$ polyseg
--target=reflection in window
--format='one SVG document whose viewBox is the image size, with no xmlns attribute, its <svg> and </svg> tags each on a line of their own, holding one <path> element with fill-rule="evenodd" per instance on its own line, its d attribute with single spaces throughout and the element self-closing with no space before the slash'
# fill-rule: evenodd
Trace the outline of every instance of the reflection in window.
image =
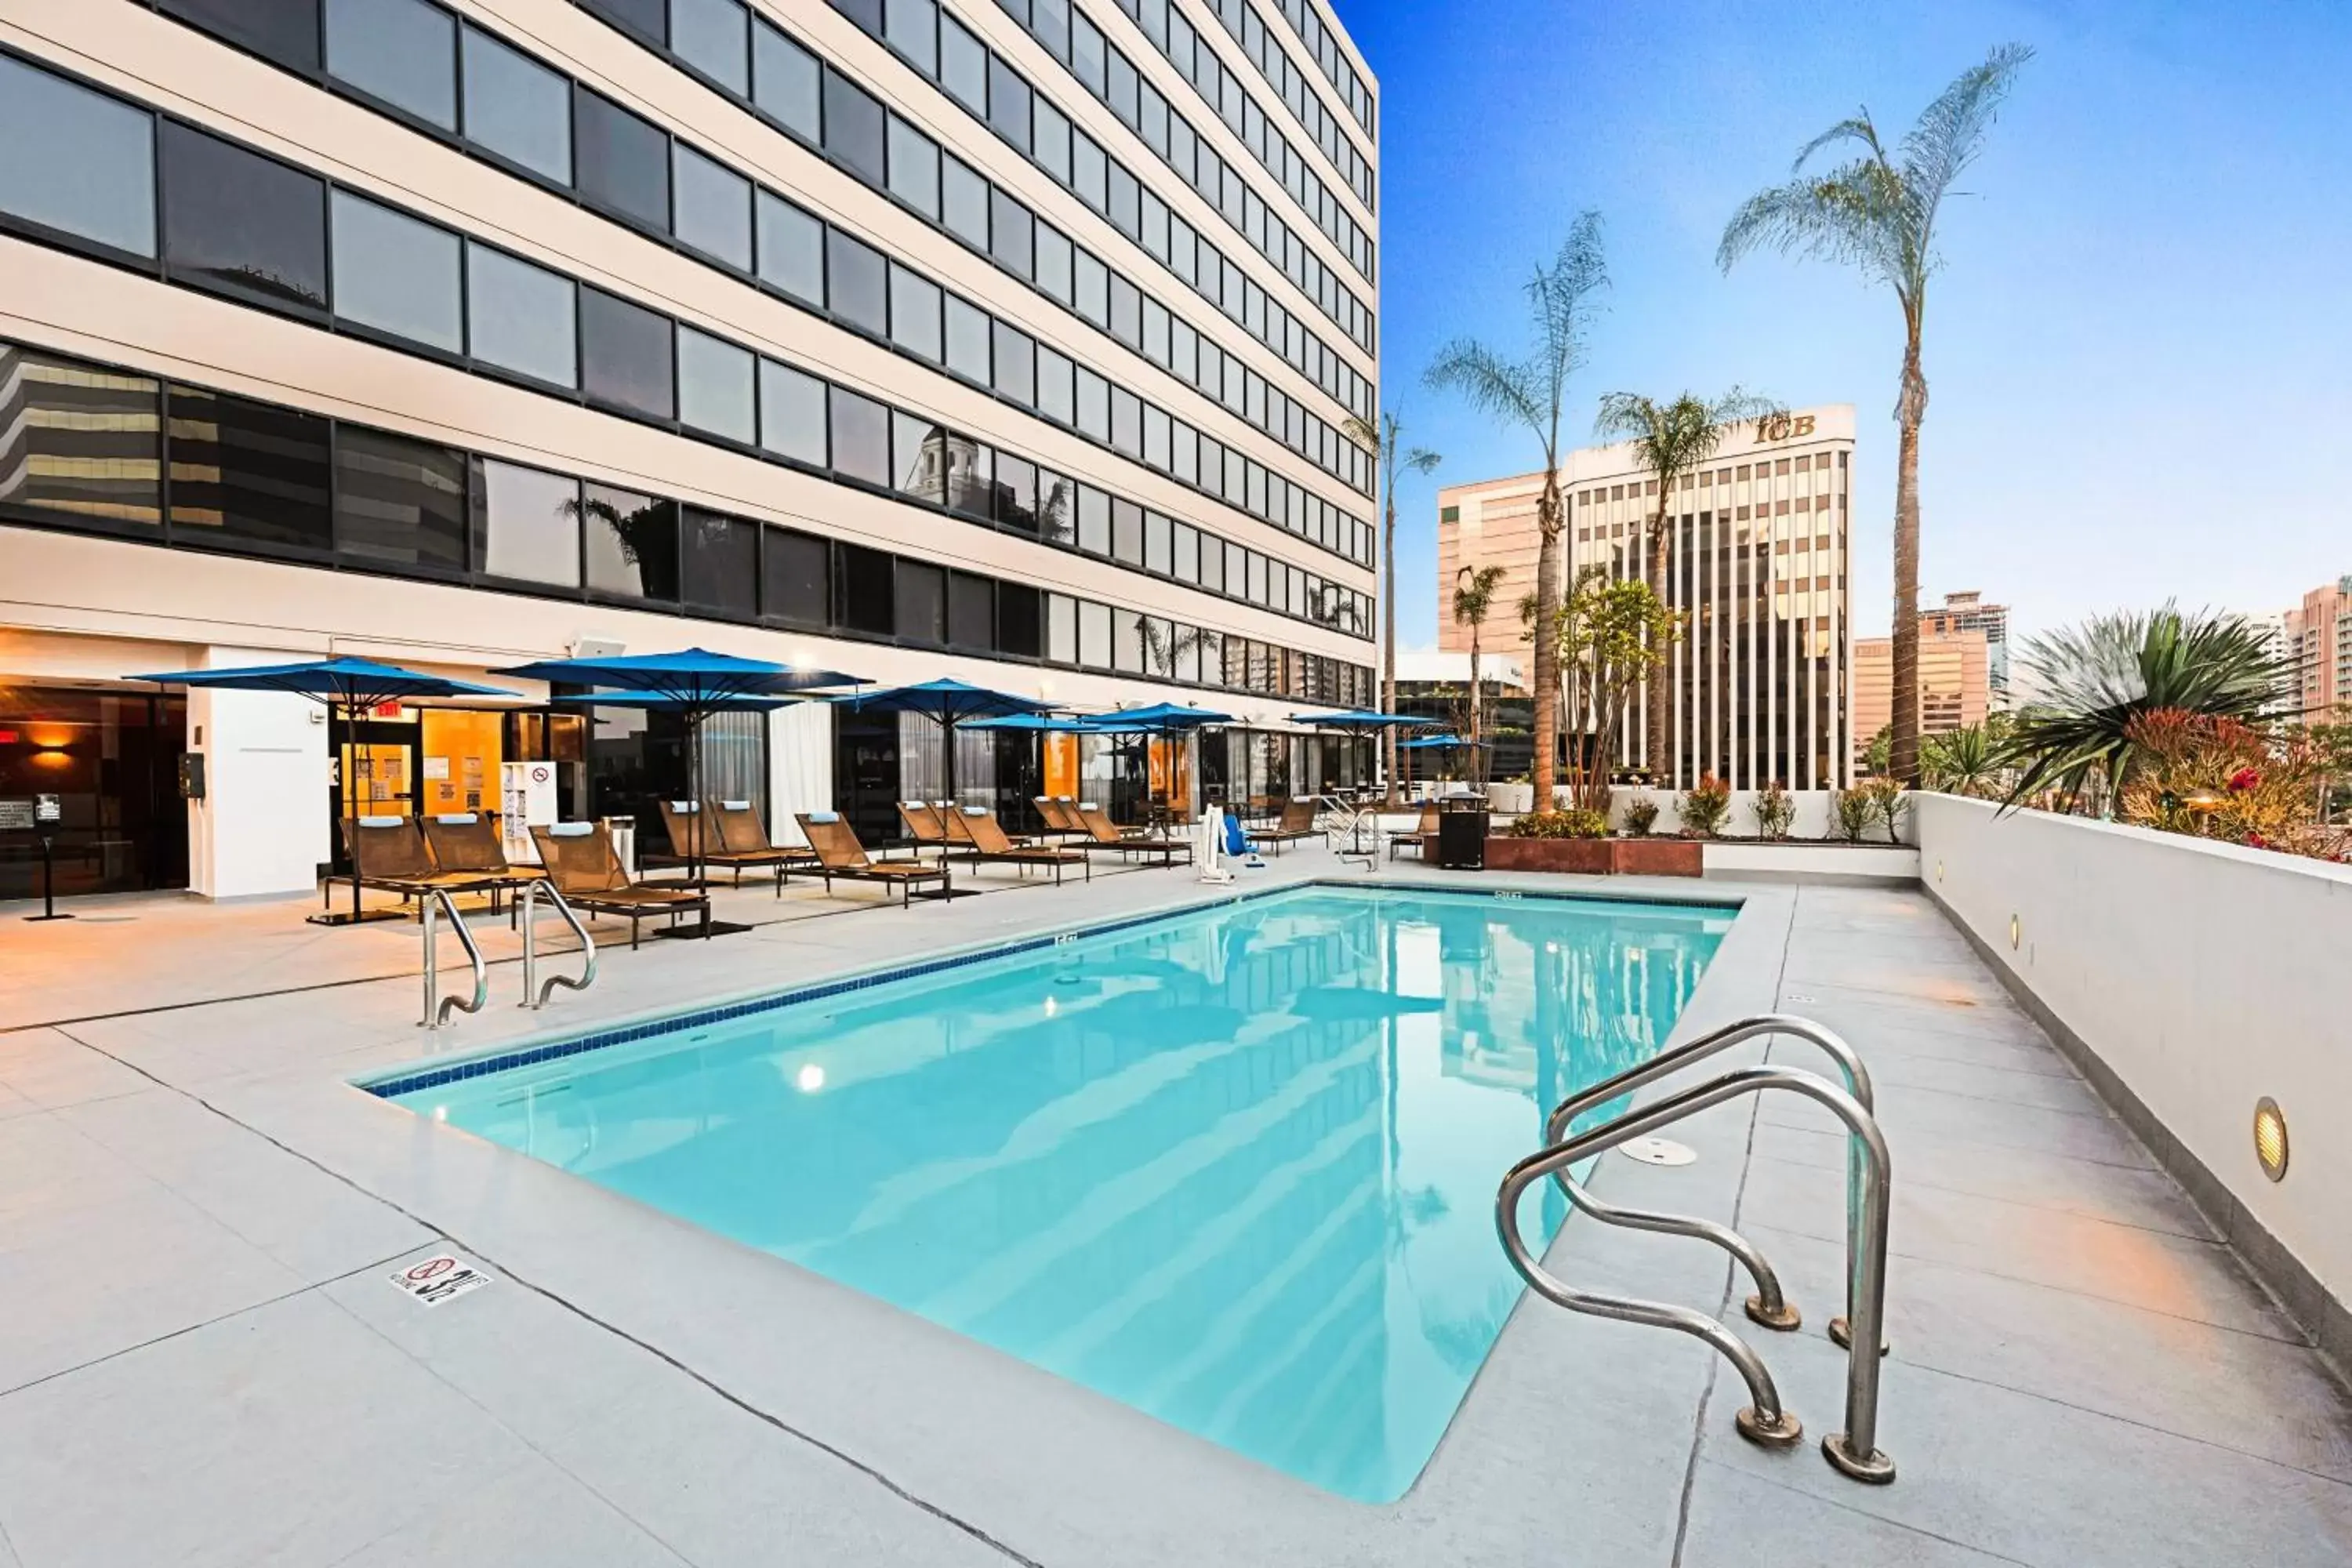
<svg viewBox="0 0 2352 1568">
<path fill-rule="evenodd" d="M 836 472 L 879 487 L 889 483 L 889 427 L 887 412 L 882 404 L 837 387 L 830 392 L 830 422 L 832 465 Z"/>
<path fill-rule="evenodd" d="M 1108 605 L 1090 601 L 1081 601 L 1078 606 L 1078 662 L 1087 668 L 1110 668 L 1112 657 L 1112 612 Z"/>
<path fill-rule="evenodd" d="M 171 276 L 257 302 L 324 310 L 327 301 L 325 185 L 321 180 L 174 122 L 166 121 L 161 127 L 165 198 L 163 249 Z"/>
<path fill-rule="evenodd" d="M 1065 425 L 1075 423 L 1075 397 L 1074 367 L 1070 359 L 1042 344 L 1037 347 L 1037 381 L 1035 405 L 1037 411 Z"/>
<path fill-rule="evenodd" d="M 757 194 L 758 274 L 762 280 L 807 303 L 822 308 L 824 302 L 824 225 L 814 216 L 762 190 Z"/>
<path fill-rule="evenodd" d="M 593 591 L 672 603 L 678 598 L 678 510 L 677 503 L 611 487 L 591 484 L 585 486 L 579 508 L 582 516 L 587 584 Z"/>
<path fill-rule="evenodd" d="M 0 507 L 21 508 L 55 520 L 95 519 L 154 527 L 161 523 L 161 397 L 155 381 L 108 372 L 0 342 Z"/>
<path fill-rule="evenodd" d="M 0 57 L 0 213 L 142 257 L 155 252 L 154 116 L 6 57 Z"/>
<path fill-rule="evenodd" d="M 486 458 L 475 459 L 472 497 L 481 571 L 500 577 L 576 588 L 581 582 L 580 486 L 577 479 Z"/>
<path fill-rule="evenodd" d="M 760 574 L 758 524 L 689 508 L 683 512 L 681 582 L 684 602 L 691 606 L 746 617 L 757 614 Z"/>
<path fill-rule="evenodd" d="M 828 68 L 824 74 L 824 146 L 829 154 L 869 184 L 880 188 L 885 185 L 885 112 L 878 100 L 842 75 Z"/>
<path fill-rule="evenodd" d="M 669 139 L 657 126 L 585 89 L 574 90 L 573 110 L 576 186 L 583 195 L 655 231 L 667 233 L 670 226 L 670 174 Z"/>
<path fill-rule="evenodd" d="M 591 396 L 663 420 L 675 414 L 672 365 L 673 325 L 667 318 L 598 289 L 584 287 L 580 290 L 581 385 Z"/>
<path fill-rule="evenodd" d="M 255 542 L 323 551 L 332 547 L 328 419 L 215 393 L 174 385 L 170 392 L 168 416 L 172 463 L 171 522 L 180 542 L 205 539 Z"/>
<path fill-rule="evenodd" d="M 464 455 L 449 449 L 346 425 L 338 429 L 335 444 L 334 532 L 338 552 L 360 559 L 462 571 L 467 564 L 467 462 Z"/>
<path fill-rule="evenodd" d="M 882 254 L 839 229 L 827 228 L 827 301 L 835 317 L 879 337 L 887 331 L 887 267 Z"/>
<path fill-rule="evenodd" d="M 457 128 L 457 23 L 447 13 L 424 0 L 325 0 L 326 68 L 336 78 L 385 102 L 449 132 Z"/>
<path fill-rule="evenodd" d="M 675 233 L 678 239 L 730 267 L 747 271 L 752 269 L 752 186 L 749 180 L 680 142 L 674 144 Z"/>
<path fill-rule="evenodd" d="M 575 341 L 575 286 L 571 279 L 477 243 L 467 246 L 469 351 L 476 359 L 565 388 L 576 385 L 578 372 Z"/>
<path fill-rule="evenodd" d="M 464 133 L 469 141 L 551 181 L 568 186 L 572 181 L 571 82 L 487 34 L 467 26 L 463 41 Z"/>
<path fill-rule="evenodd" d="M 1036 531 L 1040 537 L 1049 542 L 1060 543 L 1073 542 L 1075 536 L 1076 485 L 1068 477 L 1040 469 L 1037 479 Z"/>
<path fill-rule="evenodd" d="M 1034 405 L 1035 399 L 1035 361 L 1034 342 L 1024 333 L 1003 321 L 993 323 L 993 367 L 992 384 L 997 392 L 1025 407 Z"/>
<path fill-rule="evenodd" d="M 465 349 L 461 303 L 461 246 L 457 235 L 340 190 L 332 198 L 332 284 L 336 316 L 456 354 Z"/>
<path fill-rule="evenodd" d="M 1139 566 L 1143 563 L 1143 514 L 1140 507 L 1125 500 L 1114 499 L 1111 504 L 1111 553 L 1113 558 L 1126 564 Z"/>
<path fill-rule="evenodd" d="M 762 531 L 761 570 L 761 610 L 766 616 L 798 626 L 820 627 L 828 624 L 830 564 L 828 545 L 823 539 L 772 526 Z"/>
<path fill-rule="evenodd" d="M 992 521 L 994 514 L 993 449 L 965 437 L 958 437 L 954 461 L 950 473 L 950 506 L 959 514 L 982 523 Z"/>
<path fill-rule="evenodd" d="M 996 466 L 995 522 L 1034 535 L 1037 531 L 1037 504 L 1038 473 L 1034 464 L 1007 453 L 999 452 Z"/>
<path fill-rule="evenodd" d="M 891 415 L 893 488 L 905 496 L 932 504 L 945 505 L 949 492 L 949 475 L 957 459 L 947 430 L 936 422 L 896 410 Z M 970 440 L 961 439 L 964 463 L 969 464 Z"/>
<path fill-rule="evenodd" d="M 762 359 L 759 364 L 761 445 L 769 451 L 817 468 L 828 464 L 827 388 L 823 382 L 777 362 Z"/>
</svg>

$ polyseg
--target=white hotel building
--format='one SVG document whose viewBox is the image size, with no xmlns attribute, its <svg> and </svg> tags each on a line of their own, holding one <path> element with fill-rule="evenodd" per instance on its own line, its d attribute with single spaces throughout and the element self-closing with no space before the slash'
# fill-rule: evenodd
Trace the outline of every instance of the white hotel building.
<svg viewBox="0 0 2352 1568">
<path fill-rule="evenodd" d="M 1285 729 L 1288 715 L 1373 699 L 1371 463 L 1341 427 L 1377 408 L 1377 118 L 1369 70 L 1318 0 L 0 0 L 0 798 L 62 794 L 67 890 L 180 886 L 226 897 L 306 889 L 335 848 L 327 729 L 298 697 L 157 694 L 124 674 L 354 654 L 462 677 L 567 650 L 709 648 L 839 668 L 884 684 L 951 676 L 1087 710 L 1171 699 L 1232 710 L 1254 727 L 1205 750 L 1199 786 L 1236 797 L 1307 786 L 1358 755 Z M 540 710 L 488 718 L 410 710 L 375 716 L 343 759 L 375 812 L 492 806 L 501 762 L 553 761 L 568 815 L 632 813 L 682 787 L 679 733 L 615 711 L 585 720 Z M 771 816 L 828 805 L 885 830 L 892 799 L 937 792 L 940 759 L 927 725 L 809 707 L 712 721 L 717 792 L 757 795 Z M 1076 769 L 1115 789 L 1120 761 L 971 740 L 959 780 L 1010 807 Z M 0 899 L 30 892 L 29 846 L 0 842 Z M 205 757 L 205 798 L 184 805 L 176 783 L 185 752 Z"/>
<path fill-rule="evenodd" d="M 1664 785 L 1681 791 L 1709 773 L 1745 791 L 1777 782 L 1790 789 L 1840 788 L 1851 783 L 1852 626 L 1848 612 L 1851 484 L 1855 426 L 1853 405 L 1834 404 L 1738 426 L 1706 468 L 1683 477 L 1668 511 L 1666 601 L 1687 618 L 1666 670 L 1669 752 L 1654 769 Z M 1534 586 L 1538 544 L 1535 516 L 1540 473 L 1446 488 L 1440 491 L 1440 647 L 1466 649 L 1468 632 L 1451 622 L 1451 589 L 1462 565 L 1500 564 L 1506 571 L 1484 638 L 1490 648 L 1520 646 L 1515 606 Z M 1644 575 L 1647 525 L 1658 509 L 1657 489 L 1622 443 L 1569 453 L 1559 475 L 1567 504 L 1563 584 L 1591 566 L 1622 576 Z M 1622 768 L 1647 767 L 1645 694 L 1633 702 L 1617 762 Z M 1574 745 L 1580 724 L 1571 715 L 1566 744 Z"/>
</svg>

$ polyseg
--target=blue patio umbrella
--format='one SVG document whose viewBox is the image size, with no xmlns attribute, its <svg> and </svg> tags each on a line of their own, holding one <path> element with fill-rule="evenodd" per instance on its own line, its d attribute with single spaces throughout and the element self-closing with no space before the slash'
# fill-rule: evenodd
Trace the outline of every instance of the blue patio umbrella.
<svg viewBox="0 0 2352 1568">
<path fill-rule="evenodd" d="M 1091 716 L 1060 716 L 1023 712 L 962 722 L 959 728 L 969 731 L 1005 731 L 1040 733 L 1062 733 L 1087 732 L 1091 727 Z"/>
<path fill-rule="evenodd" d="M 1293 721 L 1310 728 L 1329 729 L 1432 728 L 1442 721 L 1427 718 L 1368 710 L 1342 710 L 1333 712 L 1299 716 Z"/>
<path fill-rule="evenodd" d="M 1052 703 L 975 686 L 947 677 L 928 682 L 850 695 L 836 700 L 843 705 L 861 711 L 911 713 L 929 718 L 940 727 L 943 743 L 946 795 L 952 808 L 956 804 L 956 732 L 964 723 L 1052 712 Z M 941 888 L 927 896 L 946 899 L 971 893 L 971 889 L 954 889 L 949 878 L 944 840 L 940 855 Z"/>
<path fill-rule="evenodd" d="M 353 713 L 382 703 L 423 699 L 484 697 L 517 700 L 523 694 L 506 689 L 451 679 L 367 659 L 345 657 L 286 664 L 163 672 L 129 676 L 124 679 L 203 689 L 282 692 L 304 696 L 325 705 L 331 723 L 338 706 L 344 710 L 347 736 Z M 357 877 L 353 877 L 350 911 L 321 913 L 309 917 L 311 923 L 338 925 L 407 918 L 398 910 L 362 910 Z M 344 768 L 341 781 L 345 817 L 352 816 L 350 770 Z"/>
<path fill-rule="evenodd" d="M 1493 742 L 1483 739 L 1473 742 L 1451 731 L 1444 734 L 1418 737 L 1400 743 L 1401 750 L 1414 750 L 1468 747 L 1489 748 Z"/>
<path fill-rule="evenodd" d="M 1178 735 L 1192 737 L 1206 727 L 1234 722 L 1231 715 L 1179 704 L 1160 703 L 1131 709 L 1123 709 L 1089 716 L 1087 728 L 1095 733 L 1151 735 L 1171 743 Z"/>
</svg>

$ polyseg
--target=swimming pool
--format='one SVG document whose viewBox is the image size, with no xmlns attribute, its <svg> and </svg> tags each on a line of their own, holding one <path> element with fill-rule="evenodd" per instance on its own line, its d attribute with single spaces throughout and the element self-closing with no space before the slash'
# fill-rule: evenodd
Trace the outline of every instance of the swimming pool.
<svg viewBox="0 0 2352 1568">
<path fill-rule="evenodd" d="M 1402 1496 L 1431 1455 L 1522 1289 L 1492 1237 L 1491 1204 L 1504 1168 L 1538 1145 L 1546 1107 L 1658 1049 L 1731 921 L 1726 908 L 1320 885 L 1258 896 L 702 1021 L 690 1017 L 592 1048 L 448 1079 L 419 1073 L 373 1086 L 404 1104 L 917 1313 L 1342 1496 L 1379 1503 Z M 1546 1240 L 1563 1217 L 1549 1189 L 1522 1222 Z"/>
</svg>

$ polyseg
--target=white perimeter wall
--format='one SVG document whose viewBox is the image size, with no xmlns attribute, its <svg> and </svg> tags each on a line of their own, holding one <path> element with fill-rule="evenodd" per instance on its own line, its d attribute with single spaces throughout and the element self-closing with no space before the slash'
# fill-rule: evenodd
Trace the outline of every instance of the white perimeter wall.
<svg viewBox="0 0 2352 1568">
<path fill-rule="evenodd" d="M 2026 811 L 1998 819 L 1987 803 L 1929 794 L 1916 805 L 1922 881 L 2340 1303 L 2352 1299 L 2352 868 L 2141 829 Z M 2284 1183 L 2269 1182 L 2256 1162 L 2251 1131 L 2255 1103 L 2263 1095 L 2279 1102 L 2288 1125 L 2292 1159 Z"/>
</svg>

